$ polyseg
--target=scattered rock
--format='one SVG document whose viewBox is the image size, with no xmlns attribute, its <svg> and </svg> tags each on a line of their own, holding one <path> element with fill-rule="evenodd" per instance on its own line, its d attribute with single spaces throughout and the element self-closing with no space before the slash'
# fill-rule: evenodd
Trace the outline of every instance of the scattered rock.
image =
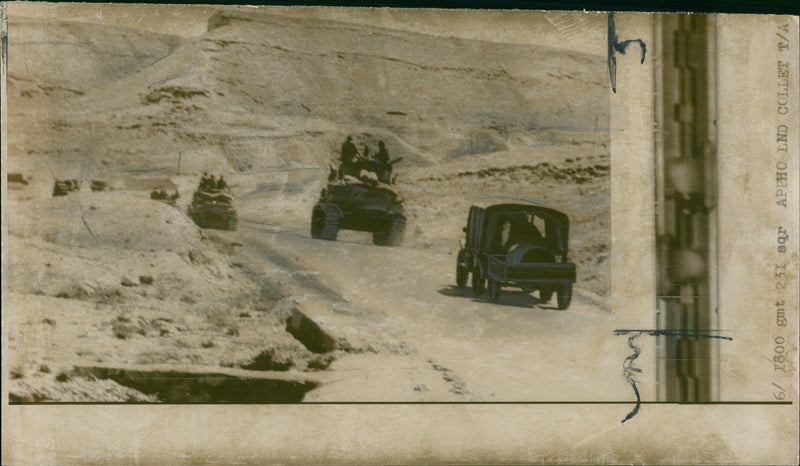
<svg viewBox="0 0 800 466">
<path fill-rule="evenodd" d="M 129 277 L 126 276 L 122 278 L 120 283 L 124 286 L 131 287 L 137 286 L 137 283 L 134 281 Z"/>
<path fill-rule="evenodd" d="M 85 299 L 91 296 L 94 290 L 92 288 L 88 283 L 81 283 L 69 281 L 63 283 L 53 291 L 53 295 L 58 298 L 73 299 Z"/>
<path fill-rule="evenodd" d="M 181 253 L 180 252 L 180 256 L 185 258 L 191 263 L 197 265 L 208 265 L 213 263 L 212 259 L 208 257 L 205 253 L 197 249 L 190 249 Z"/>
<path fill-rule="evenodd" d="M 44 324 L 50 325 L 51 326 L 55 326 L 56 322 L 52 319 L 48 318 L 44 318 L 41 322 Z"/>
<path fill-rule="evenodd" d="M 72 376 L 58 383 L 53 383 L 52 379 L 43 377 L 11 382 L 9 386 L 9 401 L 13 403 L 71 402 L 148 402 L 153 403 L 158 401 L 157 395 L 146 395 L 133 389 L 121 385 L 111 380 L 100 380 L 91 375 L 86 377 Z"/>
<path fill-rule="evenodd" d="M 56 381 L 61 382 L 65 382 L 69 381 L 69 376 L 67 373 L 63 372 L 60 372 L 55 378 Z"/>
<path fill-rule="evenodd" d="M 286 320 L 290 318 L 296 307 L 296 301 L 290 297 L 286 297 L 280 299 L 270 307 L 265 303 L 261 302 L 256 302 L 254 308 L 259 311 L 267 311 L 281 319 Z"/>
<path fill-rule="evenodd" d="M 174 345 L 180 348 L 190 348 L 193 346 L 181 338 L 177 338 L 179 339 L 176 339 Z"/>
<path fill-rule="evenodd" d="M 241 365 L 242 369 L 265 371 L 287 371 L 294 365 L 292 359 L 284 352 L 279 352 L 274 349 L 276 348 L 269 348 L 264 350 L 254 357 L 251 362 Z"/>
<path fill-rule="evenodd" d="M 120 289 L 115 287 L 116 288 L 100 288 L 95 291 L 95 295 L 98 299 L 99 303 L 107 304 L 116 303 L 124 301 L 122 293 Z"/>
<path fill-rule="evenodd" d="M 286 322 L 286 331 L 293 335 L 299 341 L 310 351 L 317 353 L 324 353 L 332 351 L 336 348 L 336 340 L 315 322 L 301 312 L 294 308 Z"/>
<path fill-rule="evenodd" d="M 443 380 L 450 385 L 450 392 L 459 395 L 465 395 L 469 393 L 466 388 L 465 383 L 462 379 L 454 374 L 452 370 L 429 359 L 428 362 L 434 370 L 441 372 Z"/>
<path fill-rule="evenodd" d="M 150 323 L 150 327 L 159 333 L 159 336 L 165 336 L 173 334 L 177 332 L 178 328 L 173 324 L 173 320 L 169 318 L 162 318 L 153 319 Z"/>
<path fill-rule="evenodd" d="M 215 346 L 214 342 L 210 340 L 206 340 L 201 343 L 201 346 L 204 348 L 211 348 Z"/>
<path fill-rule="evenodd" d="M 339 337 L 336 341 L 336 349 L 342 350 L 349 353 L 354 352 L 354 348 L 345 338 L 341 337 Z"/>
<path fill-rule="evenodd" d="M 310 370 L 323 370 L 327 369 L 336 358 L 333 353 L 329 353 L 321 355 L 317 355 L 313 357 L 307 361 L 307 368 Z"/>
<path fill-rule="evenodd" d="M 142 275 L 140 276 L 139 277 L 139 282 L 142 284 L 147 285 L 151 285 L 153 282 L 153 277 L 149 275 Z"/>
<path fill-rule="evenodd" d="M 119 316 L 113 320 L 111 324 L 114 336 L 120 339 L 128 339 L 137 334 L 144 336 L 146 335 L 146 327 L 148 327 L 147 322 L 141 319 L 135 323 L 131 322 L 129 318 L 125 316 Z"/>
<path fill-rule="evenodd" d="M 389 347 L 389 351 L 395 354 L 407 355 L 412 354 L 413 350 L 408 342 L 403 341 L 398 344 L 394 344 Z"/>
<path fill-rule="evenodd" d="M 39 366 L 39 371 L 43 373 L 51 373 L 51 369 L 47 365 L 43 364 Z"/>
</svg>

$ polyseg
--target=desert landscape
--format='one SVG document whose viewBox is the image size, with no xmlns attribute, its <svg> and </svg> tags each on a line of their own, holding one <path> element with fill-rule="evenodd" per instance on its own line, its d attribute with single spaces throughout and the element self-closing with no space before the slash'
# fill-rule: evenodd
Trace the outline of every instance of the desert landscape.
<svg viewBox="0 0 800 466">
<path fill-rule="evenodd" d="M 609 306 L 611 245 L 608 81 L 605 56 L 568 47 L 511 42 L 485 34 L 446 35 L 434 10 L 417 24 L 407 12 L 382 22 L 369 11 L 327 16 L 318 10 L 193 6 L 191 27 L 158 9 L 125 10 L 128 20 L 116 19 L 113 9 L 101 15 L 33 15 L 23 6 L 9 5 L 8 119 L 5 173 L 22 176 L 4 178 L 3 317 L 11 353 L 4 355 L 10 402 L 258 403 L 372 401 L 614 400 L 631 390 L 619 372 L 627 349 L 609 336 L 617 324 Z M 455 285 L 456 258 L 472 201 L 489 195 L 539 200 L 570 217 L 570 259 L 578 268 L 572 306 L 564 312 L 532 295 L 507 289 L 497 302 Z M 404 243 L 398 247 L 374 246 L 368 233 L 341 230 L 337 242 L 314 240 L 309 233 L 312 209 L 348 134 L 359 149 L 384 141 L 392 158 L 402 157 L 393 189 L 403 198 L 408 220 Z M 239 217 L 237 231 L 200 229 L 185 212 L 203 173 L 225 176 Z M 78 179 L 80 189 L 54 198 L 55 180 Z M 180 195 L 174 205 L 149 198 L 155 188 Z M 145 27 L 135 16 L 159 20 Z M 107 188 L 93 192 L 92 181 L 101 181 Z"/>
</svg>

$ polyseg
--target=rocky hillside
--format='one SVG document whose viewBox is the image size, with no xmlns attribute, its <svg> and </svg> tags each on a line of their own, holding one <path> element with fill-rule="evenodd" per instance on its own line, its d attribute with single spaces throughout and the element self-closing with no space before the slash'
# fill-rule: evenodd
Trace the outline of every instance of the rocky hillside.
<svg viewBox="0 0 800 466">
<path fill-rule="evenodd" d="M 356 134 L 360 144 L 385 140 L 394 156 L 402 156 L 406 165 L 437 163 L 460 155 L 510 150 L 527 154 L 551 129 L 581 134 L 607 130 L 608 103 L 602 57 L 548 48 L 441 37 L 309 18 L 288 18 L 261 13 L 229 12 L 211 16 L 206 34 L 190 39 L 99 26 L 79 27 L 65 22 L 53 24 L 12 18 L 9 76 L 10 156 L 45 156 L 53 170 L 67 170 L 78 162 L 84 171 L 98 172 L 123 169 L 177 170 L 179 155 L 184 172 L 198 173 L 206 169 L 234 172 L 257 171 L 280 165 L 326 165 L 346 134 Z M 26 37 L 24 41 L 13 41 L 15 34 Z"/>
</svg>

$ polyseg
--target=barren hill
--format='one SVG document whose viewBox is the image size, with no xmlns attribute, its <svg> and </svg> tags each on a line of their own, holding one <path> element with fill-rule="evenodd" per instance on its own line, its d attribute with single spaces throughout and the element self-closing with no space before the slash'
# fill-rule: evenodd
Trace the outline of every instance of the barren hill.
<svg viewBox="0 0 800 466">
<path fill-rule="evenodd" d="M 31 100 L 52 103 L 63 98 L 82 95 L 110 81 L 121 78 L 153 64 L 176 49 L 181 42 L 179 37 L 161 34 L 147 33 L 137 29 L 99 25 L 87 25 L 75 22 L 20 18 L 13 18 L 9 32 L 12 52 L 9 56 L 9 93 L 11 98 L 20 100 L 15 102 L 17 108 L 26 106 Z"/>
<path fill-rule="evenodd" d="M 590 132 L 607 130 L 608 102 L 601 57 L 556 49 L 450 38 L 314 19 L 294 19 L 260 13 L 220 13 L 210 19 L 208 33 L 182 44 L 176 37 L 114 31 L 94 25 L 74 40 L 83 48 L 69 55 L 70 69 L 57 85 L 77 92 L 34 96 L 21 85 L 27 78 L 47 82 L 65 71 L 38 63 L 38 76 L 25 77 L 20 63 L 11 62 L 11 112 L 38 109 L 38 116 L 12 128 L 10 135 L 10 156 L 23 152 L 80 163 L 91 171 L 106 171 L 109 167 L 135 169 L 176 166 L 179 153 L 183 154 L 184 171 L 252 171 L 283 164 L 326 165 L 346 134 L 357 134 L 359 144 L 385 139 L 394 156 L 402 156 L 406 164 L 427 164 L 466 154 L 510 150 L 529 152 L 546 131 Z M 22 57 L 32 47 L 45 47 L 48 41 L 12 43 L 12 56 Z M 134 55 L 121 52 L 115 41 L 130 45 Z M 51 51 L 29 51 L 43 61 Z M 118 56 L 134 57 L 123 63 L 109 59 Z M 61 23 L 64 35 L 73 29 L 68 23 Z M 80 80 L 84 74 L 95 76 L 91 81 Z"/>
</svg>

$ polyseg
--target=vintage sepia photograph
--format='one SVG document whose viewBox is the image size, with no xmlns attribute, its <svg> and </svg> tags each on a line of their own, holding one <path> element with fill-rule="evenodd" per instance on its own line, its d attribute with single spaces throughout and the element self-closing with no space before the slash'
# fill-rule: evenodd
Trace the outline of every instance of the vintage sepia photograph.
<svg viewBox="0 0 800 466">
<path fill-rule="evenodd" d="M 288 8 L 117 6 L 93 7 L 115 22 L 121 12 L 144 20 L 165 12 L 182 15 L 154 31 L 128 24 L 97 24 L 87 17 L 44 16 L 38 5 L 21 6 L 9 19 L 8 289 L 11 307 L 19 310 L 9 395 L 11 402 L 113 401 L 229 403 L 323 401 L 440 401 L 613 399 L 624 379 L 603 377 L 618 370 L 620 360 L 585 367 L 608 386 L 564 390 L 563 379 L 575 370 L 562 361 L 577 358 L 576 337 L 614 346 L 609 296 L 610 213 L 609 106 L 604 14 L 583 15 L 575 33 L 598 37 L 595 49 L 566 46 L 547 35 L 560 14 L 487 12 L 482 20 L 531 29 L 526 36 L 480 37 L 438 34 L 437 23 L 452 15 L 435 11 L 336 10 L 341 16 L 321 17 L 319 9 Z"/>
<path fill-rule="evenodd" d="M 564 11 L 209 5 L 35 3 L 2 3 L 2 328 L 3 462 L 108 463 L 579 463 L 791 464 L 798 448 L 798 134 L 798 18 L 790 16 Z M 82 445 L 94 431 L 105 440 L 87 450 Z"/>
</svg>

